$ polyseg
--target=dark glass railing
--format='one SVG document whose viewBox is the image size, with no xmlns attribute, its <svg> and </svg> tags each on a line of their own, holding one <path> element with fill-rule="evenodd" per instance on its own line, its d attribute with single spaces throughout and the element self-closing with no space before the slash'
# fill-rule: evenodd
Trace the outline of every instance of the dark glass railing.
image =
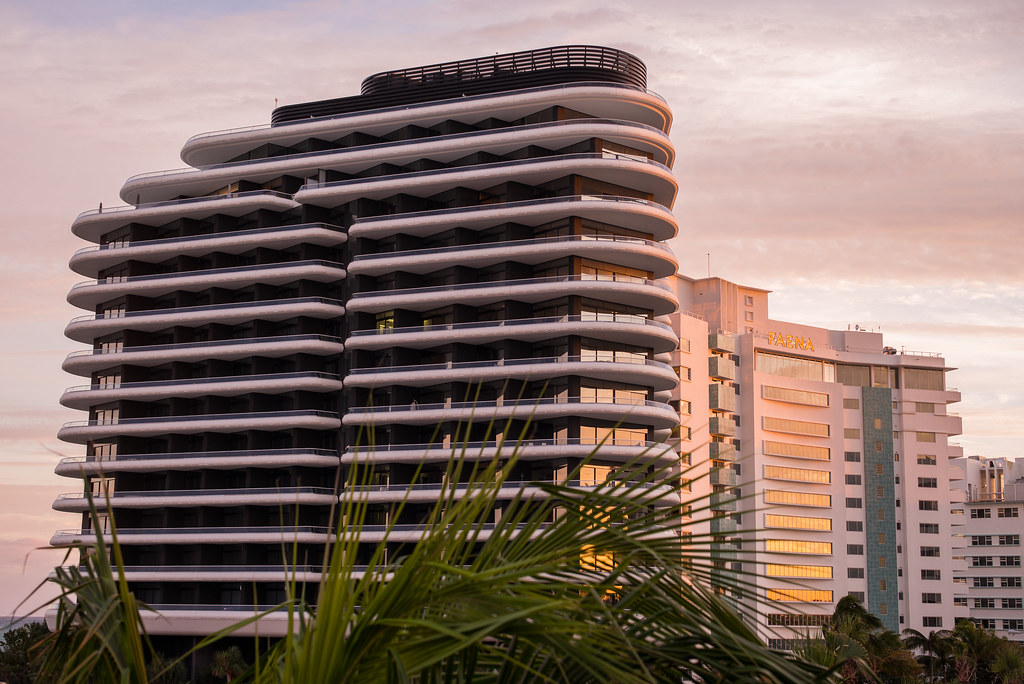
<svg viewBox="0 0 1024 684">
<path fill-rule="evenodd" d="M 323 223 L 307 223 L 293 225 L 201 234 L 162 238 L 150 240 L 117 242 L 100 245 L 95 245 L 79 249 L 72 255 L 72 260 L 79 255 L 103 250 L 122 249 L 134 247 L 172 245 L 181 243 L 239 237 L 255 237 L 265 234 L 276 234 L 282 232 L 305 230 L 312 228 L 319 228 L 344 233 L 344 228 L 335 225 Z"/>
<path fill-rule="evenodd" d="M 496 281 L 473 282 L 413 288 L 406 288 L 353 293 L 352 299 L 358 299 L 367 297 L 401 295 L 486 288 L 504 288 L 531 285 L 577 282 L 610 282 L 652 286 L 674 294 L 673 288 L 662 281 L 640 277 L 621 274 L 579 274 L 573 275 L 555 276 Z"/>
<path fill-rule="evenodd" d="M 550 357 L 511 359 L 503 359 L 480 361 L 397 366 L 387 366 L 367 368 L 354 368 L 349 371 L 349 376 L 366 375 L 373 375 L 385 373 L 418 372 L 483 368 L 497 368 L 554 364 L 593 363 L 607 363 L 641 365 L 654 367 L 673 372 L 671 365 L 649 359 L 624 356 L 605 358 L 574 356 L 564 356 L 560 357 Z"/>
<path fill-rule="evenodd" d="M 169 206 L 179 206 L 202 202 L 260 196 L 281 198 L 291 200 L 291 194 L 270 190 L 254 190 L 221 194 L 159 201 L 134 205 L 128 205 L 90 210 L 81 213 L 76 217 L 76 221 L 86 216 L 116 213 Z"/>
<path fill-rule="evenodd" d="M 388 413 L 399 413 L 435 410 L 446 410 L 473 409 L 482 410 L 498 408 L 520 408 L 533 411 L 537 406 L 558 405 L 587 405 L 594 404 L 624 406 L 642 406 L 663 409 L 674 412 L 671 406 L 664 402 L 624 397 L 550 397 L 546 398 L 526 398 L 515 400 L 463 402 L 448 402 L 360 407 L 348 408 L 349 415 Z"/>
<path fill-rule="evenodd" d="M 563 196 L 519 201 L 477 205 L 391 214 L 357 218 L 354 223 L 354 227 L 375 222 L 408 219 L 418 219 L 431 216 L 448 215 L 460 213 L 472 213 L 476 212 L 514 209 L 531 206 L 554 205 L 577 202 L 600 202 L 634 204 L 654 208 L 671 215 L 670 210 L 665 206 L 655 202 L 639 198 L 625 196 L 603 195 L 569 195 Z"/>
<path fill-rule="evenodd" d="M 498 250 L 535 245 L 545 245 L 572 242 L 606 242 L 642 245 L 658 249 L 669 254 L 673 253 L 670 247 L 661 242 L 639 238 L 610 234 L 602 235 L 574 235 L 495 242 L 488 242 L 469 245 L 459 245 L 357 255 L 352 259 L 353 263 L 362 261 L 387 260 L 427 254 L 443 254 L 452 253 L 459 254 L 481 250 Z"/>
<path fill-rule="evenodd" d="M 357 337 L 387 334 L 413 333 L 491 328 L 499 328 L 574 322 L 592 322 L 613 323 L 650 326 L 673 333 L 671 326 L 639 315 L 606 313 L 592 313 L 588 314 L 517 319 L 507 320 L 469 322 L 390 328 L 380 328 L 352 331 L 349 336 Z"/>
<path fill-rule="evenodd" d="M 233 309 L 273 306 L 293 307 L 302 304 L 326 304 L 339 307 L 344 307 L 343 301 L 320 297 L 302 297 L 298 298 L 265 300 L 229 303 L 137 311 L 119 312 L 115 314 L 98 314 L 81 316 L 71 319 L 70 324 L 95 320 L 114 319 L 198 312 L 203 311 L 221 311 Z"/>
<path fill-rule="evenodd" d="M 295 261 L 281 262 L 189 271 L 184 271 L 138 276 L 117 276 L 83 281 L 76 284 L 71 288 L 72 292 L 85 287 L 121 283 L 129 283 L 134 284 L 146 282 L 157 282 L 163 280 L 175 280 L 190 277 L 199 277 L 251 272 L 261 274 L 267 271 L 314 267 L 325 267 L 344 271 L 344 264 L 323 260 L 303 260 Z"/>
<path fill-rule="evenodd" d="M 438 176 L 446 174 L 470 172 L 480 170 L 509 169 L 526 165 L 566 161 L 581 161 L 595 159 L 613 159 L 651 165 L 671 174 L 670 168 L 659 162 L 634 155 L 619 154 L 612 152 L 587 153 L 556 155 L 546 155 L 516 160 L 494 162 L 479 164 L 451 166 L 434 169 L 332 181 L 308 181 L 298 191 L 326 188 L 340 188 L 370 182 L 384 178 L 389 181 Z M 589 118 L 585 121 L 595 121 Z"/>
<path fill-rule="evenodd" d="M 301 456 L 306 455 L 325 456 L 337 458 L 339 454 L 336 450 L 293 448 L 289 449 L 273 449 L 196 452 L 182 452 L 139 454 L 118 454 L 114 455 L 66 457 L 59 461 L 60 465 L 84 463 L 88 462 L 135 461 L 198 458 L 237 458 L 269 456 L 287 456 L 292 455 Z"/>
<path fill-rule="evenodd" d="M 258 382 L 272 380 L 290 380 L 321 379 L 338 382 L 342 380 L 340 375 L 313 371 L 304 372 L 276 373 L 232 376 L 226 376 L 169 380 L 155 381 L 123 382 L 74 386 L 67 389 L 66 393 L 100 390 L 129 390 L 133 389 L 221 384 L 225 383 L 252 382 Z"/>
<path fill-rule="evenodd" d="M 298 487 L 258 488 L 210 489 L 135 491 L 117 491 L 110 494 L 112 500 L 127 498 L 152 498 L 194 496 L 198 497 L 217 496 L 235 496 L 239 497 L 252 496 L 277 495 L 287 496 L 301 494 L 311 494 L 323 496 L 333 496 L 336 492 L 328 487 Z M 56 500 L 85 500 L 89 497 L 81 492 L 59 494 Z M 102 495 L 95 494 L 91 497 L 101 506 L 106 497 Z"/>
<path fill-rule="evenodd" d="M 427 107 L 443 106 L 453 102 L 465 103 L 487 99 L 492 99 L 497 96 L 513 96 L 541 92 L 555 92 L 575 89 L 596 87 L 622 89 L 634 92 L 642 92 L 667 104 L 663 97 L 653 91 L 619 83 L 595 81 L 571 83 L 523 88 L 501 92 L 430 101 L 421 103 L 412 103 L 387 107 L 374 108 L 371 114 L 376 115 L 400 111 L 406 112 Z M 214 137 L 265 130 L 276 129 L 287 123 L 266 123 L 228 129 L 223 129 L 196 134 L 188 139 L 184 145 L 185 149 L 194 142 Z M 316 122 L 333 121 L 364 116 L 369 113 L 366 109 L 358 111 L 341 113 L 336 115 L 316 117 Z M 190 166 L 183 169 L 177 169 L 139 174 L 131 177 L 130 180 L 192 170 Z M 305 120 L 288 123 L 299 124 L 309 122 Z M 218 168 L 222 165 L 212 165 L 204 168 Z M 229 164 L 242 162 L 227 162 Z"/>
<path fill-rule="evenodd" d="M 222 414 L 205 414 L 181 416 L 168 416 L 133 418 L 115 418 L 100 420 L 77 421 L 65 423 L 62 429 L 80 427 L 153 424 L 173 422 L 192 422 L 212 420 L 236 420 L 255 419 L 313 417 L 340 420 L 340 415 L 335 412 L 316 410 L 294 410 L 286 411 L 246 412 Z"/>
<path fill-rule="evenodd" d="M 296 335 L 268 337 L 230 339 L 183 343 L 101 349 L 93 349 L 76 351 L 68 354 L 67 359 L 79 357 L 112 354 L 127 354 L 136 353 L 170 351 L 194 348 L 224 347 L 257 344 L 288 343 L 306 341 L 320 341 L 343 345 L 343 338 L 321 335 L 307 334 L 305 335 Z M 80 317 L 86 319 L 90 317 Z"/>
</svg>

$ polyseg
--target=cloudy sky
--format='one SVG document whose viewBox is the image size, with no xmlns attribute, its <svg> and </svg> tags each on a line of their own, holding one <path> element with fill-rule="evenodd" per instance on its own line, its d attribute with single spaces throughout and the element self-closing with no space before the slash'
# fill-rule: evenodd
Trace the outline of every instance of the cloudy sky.
<svg viewBox="0 0 1024 684">
<path fill-rule="evenodd" d="M 82 210 L 121 204 L 116 192 L 130 174 L 183 166 L 176 153 L 194 133 L 268 122 L 276 98 L 283 104 L 356 94 L 362 78 L 376 71 L 559 44 L 601 44 L 631 51 L 648 63 L 649 87 L 667 98 L 674 111 L 681 234 L 673 243 L 685 274 L 712 274 L 772 290 L 772 317 L 837 328 L 853 324 L 882 331 L 892 347 L 943 352 L 954 371 L 949 383 L 961 389 L 966 452 L 1016 457 L 1024 432 L 1024 109 L 1024 4 L 1016 0 L 685 0 L 618 2 L 599 0 L 519 0 L 515 3 L 366 1 L 290 2 L 283 0 L 35 2 L 0 0 L 0 179 L 4 191 L 0 340 L 4 382 L 0 400 L 0 615 L 7 614 L 60 557 L 30 548 L 44 544 L 54 528 L 75 526 L 74 517 L 49 511 L 54 494 L 75 488 L 51 473 L 59 454 L 78 455 L 82 450 L 54 439 L 60 423 L 81 417 L 56 405 L 62 389 L 81 380 L 62 374 L 59 362 L 77 346 L 61 336 L 74 311 L 63 298 L 77 279 L 65 266 L 71 253 L 83 245 L 68 228 Z"/>
</svg>

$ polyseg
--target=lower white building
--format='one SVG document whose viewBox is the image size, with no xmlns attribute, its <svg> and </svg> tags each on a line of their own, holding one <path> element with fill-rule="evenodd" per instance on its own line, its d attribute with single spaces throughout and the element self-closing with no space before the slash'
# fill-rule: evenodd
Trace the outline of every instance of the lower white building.
<svg viewBox="0 0 1024 684">
<path fill-rule="evenodd" d="M 970 617 L 977 625 L 1008 639 L 1024 642 L 1024 588 L 1022 584 L 1022 561 L 1021 540 L 1024 528 L 1024 462 L 1012 459 L 972 456 L 955 461 L 963 474 L 962 483 L 965 493 L 963 508 L 965 523 L 963 530 L 967 563 L 963 573 L 957 576 L 957 582 L 966 587 L 967 595 L 957 598 L 962 617 Z"/>
<path fill-rule="evenodd" d="M 673 321 L 682 341 L 673 363 L 680 375 L 681 451 L 702 455 L 706 443 L 712 471 L 701 485 L 711 495 L 710 518 L 717 539 L 735 546 L 719 549 L 719 569 L 750 571 L 754 591 L 768 606 L 749 613 L 764 637 L 782 649 L 823 623 L 841 597 L 852 593 L 892 631 L 913 628 L 926 632 L 954 626 L 957 585 L 952 581 L 963 569 L 962 532 L 962 493 L 952 487 L 962 477 L 949 461 L 963 452 L 947 438 L 961 433 L 961 419 L 947 410 L 961 395 L 945 383 L 949 369 L 939 354 L 903 351 L 885 345 L 881 333 L 858 330 L 829 330 L 769 318 L 768 291 L 713 278 L 676 277 L 675 286 L 682 312 Z M 693 338 L 705 329 L 706 339 Z"/>
</svg>

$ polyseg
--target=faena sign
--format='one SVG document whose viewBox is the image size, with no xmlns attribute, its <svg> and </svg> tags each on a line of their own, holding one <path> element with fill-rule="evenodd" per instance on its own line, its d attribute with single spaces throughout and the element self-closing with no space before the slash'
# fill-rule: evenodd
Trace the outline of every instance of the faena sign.
<svg viewBox="0 0 1024 684">
<path fill-rule="evenodd" d="M 814 351 L 813 343 L 811 339 L 792 335 L 785 335 L 775 332 L 768 332 L 768 344 L 772 345 L 796 349 L 801 349 Z"/>
</svg>

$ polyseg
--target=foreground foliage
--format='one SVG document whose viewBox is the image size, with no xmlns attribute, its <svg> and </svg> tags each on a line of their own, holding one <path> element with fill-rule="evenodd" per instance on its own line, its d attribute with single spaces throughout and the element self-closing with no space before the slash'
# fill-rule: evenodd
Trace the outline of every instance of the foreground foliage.
<svg viewBox="0 0 1024 684">
<path fill-rule="evenodd" d="M 622 469 L 617 478 L 595 487 L 581 487 L 575 473 L 563 484 L 535 483 L 543 495 L 530 498 L 522 494 L 499 507 L 505 477 L 517 457 L 516 449 L 507 445 L 503 456 L 481 466 L 464 454 L 454 454 L 445 482 L 469 482 L 465 488 L 449 488 L 427 519 L 420 541 L 407 547 L 400 559 L 388 561 L 381 546 L 365 571 L 355 565 L 359 531 L 367 517 L 368 468 L 351 467 L 338 517 L 342 521 L 314 606 L 306 603 L 298 586 L 279 610 L 286 610 L 293 629 L 244 672 L 228 668 L 235 682 L 461 682 L 470 683 L 555 682 L 809 682 L 830 680 L 836 667 L 769 650 L 726 603 L 702 584 L 711 566 L 708 546 L 696 540 L 681 545 L 682 518 L 677 488 L 658 485 L 669 473 L 638 466 Z M 115 535 L 112 569 L 102 538 L 80 567 L 61 571 L 56 578 L 64 589 L 58 630 L 48 644 L 44 670 L 65 682 L 155 682 L 144 665 L 152 650 L 140 628 L 139 607 L 116 568 L 122 567 Z M 202 643 L 207 648 L 226 634 L 217 634 Z"/>
</svg>

